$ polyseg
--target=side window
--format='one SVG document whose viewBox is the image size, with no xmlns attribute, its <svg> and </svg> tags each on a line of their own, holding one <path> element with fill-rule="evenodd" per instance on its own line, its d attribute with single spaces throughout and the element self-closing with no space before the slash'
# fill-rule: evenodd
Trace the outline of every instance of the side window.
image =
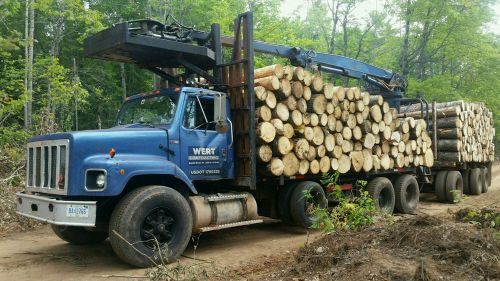
<svg viewBox="0 0 500 281">
<path fill-rule="evenodd" d="M 190 129 L 211 130 L 215 130 L 214 115 L 214 102 L 213 98 L 201 98 L 200 96 L 198 100 L 196 97 L 190 97 L 187 101 L 186 109 L 183 124 L 184 127 Z"/>
</svg>

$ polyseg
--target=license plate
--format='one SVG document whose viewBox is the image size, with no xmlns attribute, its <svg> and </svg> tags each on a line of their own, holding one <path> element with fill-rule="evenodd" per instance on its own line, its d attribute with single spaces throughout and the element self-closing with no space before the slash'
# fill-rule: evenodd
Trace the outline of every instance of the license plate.
<svg viewBox="0 0 500 281">
<path fill-rule="evenodd" d="M 69 205 L 67 206 L 66 215 L 68 217 L 89 217 L 89 205 Z"/>
</svg>

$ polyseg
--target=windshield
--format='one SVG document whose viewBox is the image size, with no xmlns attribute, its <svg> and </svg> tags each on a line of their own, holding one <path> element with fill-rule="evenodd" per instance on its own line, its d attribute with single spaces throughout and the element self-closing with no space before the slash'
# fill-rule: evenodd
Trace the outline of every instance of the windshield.
<svg viewBox="0 0 500 281">
<path fill-rule="evenodd" d="M 175 114 L 177 101 L 178 97 L 176 96 L 157 95 L 155 96 L 148 96 L 126 102 L 122 107 L 118 116 L 117 125 L 135 124 L 138 123 L 142 124 L 159 125 L 167 125 L 172 123 Z"/>
</svg>

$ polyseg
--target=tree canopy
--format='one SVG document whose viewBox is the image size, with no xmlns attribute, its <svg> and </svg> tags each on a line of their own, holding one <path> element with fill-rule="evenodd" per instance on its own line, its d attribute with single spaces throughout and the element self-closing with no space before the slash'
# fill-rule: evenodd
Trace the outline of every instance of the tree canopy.
<svg viewBox="0 0 500 281">
<path fill-rule="evenodd" d="M 203 0 L 122 0 L 2 0 L 0 4 L 0 114 L 0 144 L 24 140 L 28 135 L 56 131 L 103 128 L 112 126 L 123 96 L 153 90 L 155 77 L 150 73 L 135 66 L 84 58 L 83 41 L 87 36 L 118 22 L 141 18 L 150 18 L 162 21 L 173 17 L 184 25 L 207 31 L 213 22 L 220 23 L 223 34 L 232 35 L 233 21 L 237 14 L 249 10 L 254 11 L 255 39 L 275 43 L 295 46 L 316 51 L 348 56 L 407 76 L 409 83 L 408 96 L 414 96 L 419 92 L 428 100 L 443 101 L 457 99 L 483 102 L 495 113 L 496 125 L 500 129 L 500 80 L 497 75 L 500 71 L 500 35 L 489 32 L 485 27 L 495 18 L 492 11 L 493 0 L 463 0 L 443 1 L 421 0 L 386 0 L 383 8 L 364 16 L 356 15 L 356 9 L 364 0 L 309 0 L 299 8 L 306 13 L 296 12 L 289 16 L 280 14 L 281 0 Z M 257 67 L 283 60 L 259 54 L 255 59 Z M 28 101 L 32 104 L 32 125 L 26 129 L 24 108 Z M 27 75 L 30 45 L 33 46 L 32 75 L 32 90 L 28 87 L 30 79 Z M 29 35 L 29 27 L 33 28 L 33 36 Z"/>
</svg>

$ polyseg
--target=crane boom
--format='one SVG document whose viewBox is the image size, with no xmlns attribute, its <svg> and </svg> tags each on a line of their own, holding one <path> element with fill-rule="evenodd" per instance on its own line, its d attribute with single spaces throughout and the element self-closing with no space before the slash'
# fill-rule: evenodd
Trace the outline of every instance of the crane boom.
<svg viewBox="0 0 500 281">
<path fill-rule="evenodd" d="M 186 74 L 194 73 L 206 78 L 214 84 L 220 84 L 220 80 L 216 74 L 218 69 L 222 64 L 222 47 L 235 48 L 235 37 L 221 36 L 219 24 L 213 24 L 210 32 L 199 31 L 176 24 L 168 25 L 152 20 L 136 20 L 117 24 L 85 40 L 85 51 L 87 56 L 110 60 L 133 63 L 150 70 L 173 82 L 178 82 L 176 78 L 162 71 L 161 68 L 183 67 L 187 69 Z M 289 59 L 293 66 L 312 67 L 322 72 L 357 79 L 362 82 L 369 91 L 382 95 L 389 101 L 402 98 L 406 92 L 407 82 L 403 76 L 383 69 L 358 60 L 338 55 L 317 52 L 296 47 L 268 43 L 253 40 L 253 51 Z M 214 70 L 214 75 L 209 73 L 210 68 Z"/>
</svg>

